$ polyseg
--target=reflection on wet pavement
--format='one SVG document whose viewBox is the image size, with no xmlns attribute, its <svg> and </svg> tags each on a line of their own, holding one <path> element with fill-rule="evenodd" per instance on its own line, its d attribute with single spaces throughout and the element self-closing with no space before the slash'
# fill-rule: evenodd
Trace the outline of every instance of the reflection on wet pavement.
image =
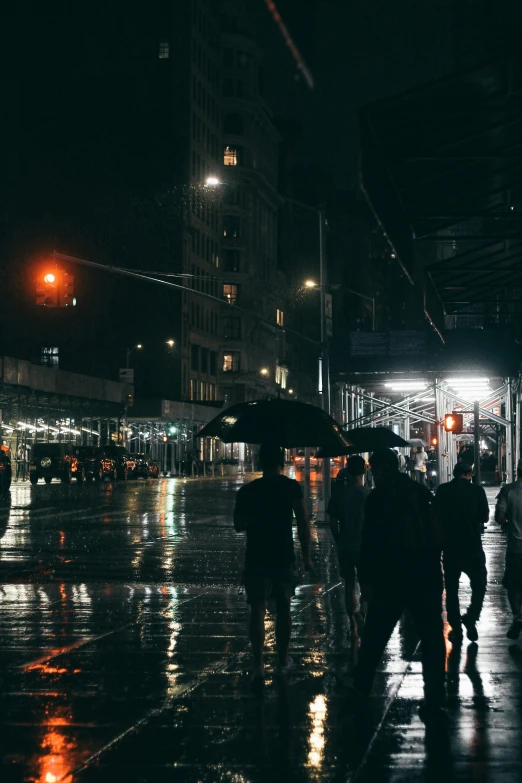
<svg viewBox="0 0 522 783">
<path fill-rule="evenodd" d="M 171 480 L 80 486 L 14 486 L 9 504 L 0 504 L 0 649 L 2 782 L 64 783 L 97 782 L 226 781 L 230 783 L 351 781 L 519 781 L 521 767 L 522 647 L 505 639 L 509 618 L 506 596 L 500 584 L 505 543 L 502 534 L 491 525 L 485 535 L 490 581 L 477 644 L 447 645 L 449 730 L 427 731 L 417 715 L 423 687 L 416 639 L 408 616 L 403 617 L 386 651 L 368 705 L 355 708 L 340 689 L 337 674 L 349 667 L 357 652 L 357 640 L 350 640 L 334 553 L 327 527 L 314 528 L 313 555 L 316 571 L 299 586 L 293 605 L 294 634 L 290 649 L 297 667 L 288 682 L 275 677 L 274 624 L 268 620 L 267 682 L 263 696 L 253 696 L 248 689 L 247 606 L 239 588 L 244 540 L 230 526 L 236 484 L 234 480 L 181 481 Z"/>
</svg>

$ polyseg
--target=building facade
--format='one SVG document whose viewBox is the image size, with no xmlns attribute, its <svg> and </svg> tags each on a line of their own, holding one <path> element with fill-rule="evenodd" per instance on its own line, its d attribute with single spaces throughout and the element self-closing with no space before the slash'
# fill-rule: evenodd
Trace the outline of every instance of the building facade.
<svg viewBox="0 0 522 783">
<path fill-rule="evenodd" d="M 223 130 L 222 165 L 222 249 L 220 261 L 223 300 L 241 308 L 223 312 L 223 350 L 220 365 L 220 382 L 224 398 L 228 401 L 241 401 L 288 391 L 288 369 L 285 363 L 285 323 L 284 294 L 286 282 L 278 267 L 278 213 L 281 201 L 278 191 L 278 168 L 279 136 L 261 92 L 262 66 L 261 52 L 235 15 L 225 19 L 222 37 L 222 96 Z"/>
</svg>

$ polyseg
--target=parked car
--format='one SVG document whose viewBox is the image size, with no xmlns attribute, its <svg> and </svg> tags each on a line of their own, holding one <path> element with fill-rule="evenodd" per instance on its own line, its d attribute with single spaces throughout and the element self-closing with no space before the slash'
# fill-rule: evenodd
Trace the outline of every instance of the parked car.
<svg viewBox="0 0 522 783">
<path fill-rule="evenodd" d="M 147 455 L 143 453 L 129 455 L 129 463 L 128 472 L 129 478 L 139 478 L 140 476 L 144 478 L 159 478 L 160 469 L 159 467 L 159 463 L 153 460 Z"/>
<path fill-rule="evenodd" d="M 29 469 L 30 484 L 36 484 L 41 477 L 49 485 L 54 477 L 65 483 L 69 483 L 73 477 L 82 483 L 85 479 L 85 472 L 83 467 L 79 462 L 76 454 L 77 448 L 75 444 L 64 442 L 60 443 L 37 443 L 33 445 Z"/>
<path fill-rule="evenodd" d="M 304 450 L 299 450 L 293 458 L 293 463 L 296 469 L 304 469 L 305 461 L 305 454 Z M 310 458 L 310 468 L 314 471 L 317 467 L 318 461 L 316 455 L 311 453 Z"/>
<path fill-rule="evenodd" d="M 131 460 L 129 453 L 125 447 L 115 444 L 111 444 L 103 447 L 103 452 L 106 457 L 114 460 L 116 464 L 116 477 L 121 480 L 127 480 L 129 473 L 129 463 Z"/>
<path fill-rule="evenodd" d="M 105 453 L 102 449 L 91 446 L 80 446 L 77 455 L 79 463 L 83 466 L 85 477 L 88 482 L 93 480 L 97 481 L 101 481 L 106 477 L 115 481 L 117 474 L 117 466 L 115 458 Z"/>
<path fill-rule="evenodd" d="M 12 466 L 10 457 L 8 453 L 0 449 L 0 496 L 5 493 L 8 492 L 11 485 L 12 477 Z"/>
</svg>

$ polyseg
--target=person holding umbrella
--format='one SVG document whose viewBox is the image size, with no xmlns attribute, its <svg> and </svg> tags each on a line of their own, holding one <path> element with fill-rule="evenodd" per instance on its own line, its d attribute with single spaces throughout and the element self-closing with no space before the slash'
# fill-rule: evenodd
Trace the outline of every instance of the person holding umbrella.
<svg viewBox="0 0 522 783">
<path fill-rule="evenodd" d="M 445 647 L 442 618 L 442 598 L 443 586 L 441 564 L 442 532 L 433 508 L 434 498 L 429 490 L 400 472 L 396 453 L 390 449 L 381 449 L 372 454 L 370 462 L 377 487 L 367 497 L 358 572 L 362 591 L 370 599 L 358 661 L 352 676 L 344 683 L 360 698 L 369 695 L 377 666 L 394 629 L 405 609 L 410 610 L 420 635 L 425 697 L 420 716 L 426 720 L 444 715 L 445 693 Z"/>
<path fill-rule="evenodd" d="M 292 531 L 293 519 L 295 515 L 305 571 L 311 570 L 312 566 L 309 554 L 310 534 L 310 525 L 299 483 L 281 474 L 284 464 L 283 450 L 278 445 L 262 444 L 259 453 L 259 460 L 263 473 L 262 477 L 243 486 L 237 493 L 234 515 L 234 527 L 237 532 L 246 532 L 247 545 L 245 559 L 244 582 L 247 600 L 250 605 L 249 633 L 253 657 L 252 687 L 263 686 L 265 677 L 263 656 L 265 632 L 265 617 L 268 601 L 275 600 L 276 612 L 276 641 L 278 660 L 278 672 L 284 676 L 294 667 L 288 652 L 291 633 L 291 617 L 290 606 L 297 581 Z"/>
<path fill-rule="evenodd" d="M 359 558 L 365 503 L 370 491 L 364 484 L 366 465 L 364 458 L 358 455 L 353 455 L 347 460 L 346 467 L 339 473 L 336 481 L 332 488 L 332 495 L 328 508 L 331 530 L 338 550 L 339 572 L 345 583 L 345 603 L 352 633 L 358 636 L 366 611 L 366 603 L 362 595 L 359 611 L 356 592 L 356 581 L 357 563 Z"/>
</svg>

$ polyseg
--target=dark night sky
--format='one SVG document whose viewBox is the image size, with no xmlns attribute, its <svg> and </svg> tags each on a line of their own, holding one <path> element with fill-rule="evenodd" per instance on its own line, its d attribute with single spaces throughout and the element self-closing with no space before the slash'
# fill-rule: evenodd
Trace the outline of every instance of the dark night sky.
<svg viewBox="0 0 522 783">
<path fill-rule="evenodd" d="M 276 27 L 263 0 L 250 0 L 253 12 L 260 19 L 256 22 L 258 39 L 264 50 L 267 75 L 266 95 L 275 114 L 300 121 L 303 126 L 302 135 L 295 149 L 292 162 L 298 165 L 311 162 L 334 177 L 338 187 L 355 187 L 357 180 L 358 152 L 358 111 L 364 104 L 408 89 L 424 81 L 443 75 L 451 69 L 452 0 L 431 0 L 430 4 L 413 0 L 277 0 L 277 7 L 315 79 L 316 86 L 313 92 L 297 77 L 292 57 Z"/>
</svg>

